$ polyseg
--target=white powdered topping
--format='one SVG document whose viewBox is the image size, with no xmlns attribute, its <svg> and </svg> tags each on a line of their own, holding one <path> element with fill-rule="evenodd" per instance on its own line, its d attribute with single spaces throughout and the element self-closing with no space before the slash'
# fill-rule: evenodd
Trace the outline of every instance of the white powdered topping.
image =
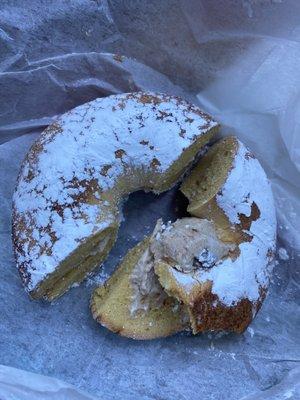
<svg viewBox="0 0 300 400">
<path fill-rule="evenodd" d="M 244 230 L 249 236 L 250 241 L 245 241 L 239 245 L 240 255 L 234 260 L 229 257 L 218 263 L 213 267 L 207 270 L 203 269 L 197 271 L 195 276 L 198 282 L 191 281 L 188 287 L 190 291 L 194 285 L 208 281 L 212 281 L 212 293 L 216 294 L 221 302 L 228 306 L 236 304 L 240 300 L 246 298 L 253 302 L 257 301 L 261 295 L 260 291 L 268 286 L 269 278 L 273 265 L 276 235 L 276 220 L 274 203 L 270 185 L 264 171 L 259 163 L 240 141 L 238 144 L 238 149 L 233 166 L 224 185 L 217 198 L 218 205 L 223 209 L 232 223 L 241 224 L 243 220 L 243 215 L 252 219 L 250 230 Z M 177 272 L 174 275 L 179 284 L 187 288 L 187 277 Z"/>
<path fill-rule="evenodd" d="M 281 246 L 278 250 L 278 255 L 280 260 L 286 261 L 289 260 L 289 255 L 286 249 L 282 247 Z"/>
<path fill-rule="evenodd" d="M 255 303 L 260 297 L 260 289 L 267 287 L 271 270 L 273 266 L 273 256 L 275 248 L 276 234 L 276 217 L 273 197 L 269 182 L 264 171 L 259 162 L 242 143 L 238 142 L 238 150 L 234 161 L 234 165 L 222 189 L 222 195 L 218 195 L 217 200 L 218 204 L 225 212 L 231 222 L 241 223 L 241 214 L 253 218 L 249 231 L 244 231 L 253 237 L 251 241 L 240 244 L 240 256 L 235 260 L 228 259 L 216 268 L 210 271 L 200 279 L 208 279 L 213 281 L 212 292 L 216 294 L 223 303 L 230 305 L 243 298 L 247 298 Z"/>
<path fill-rule="evenodd" d="M 200 266 L 203 268 L 211 268 L 215 265 L 218 260 L 218 258 L 215 253 L 211 252 L 208 248 L 204 248 L 199 254 L 195 256 L 196 260 L 198 261 Z"/>
<path fill-rule="evenodd" d="M 200 136 L 217 124 L 195 107 L 175 97 L 145 93 L 112 96 L 95 100 L 78 107 L 62 116 L 57 123 L 43 133 L 24 163 L 14 196 L 14 232 L 17 261 L 28 289 L 32 290 L 88 237 L 108 227 L 117 218 L 109 213 L 109 205 L 101 201 L 101 193 L 114 186 L 116 179 L 131 167 L 160 172 L 165 172 L 181 154 L 184 149 L 188 147 Z"/>
</svg>

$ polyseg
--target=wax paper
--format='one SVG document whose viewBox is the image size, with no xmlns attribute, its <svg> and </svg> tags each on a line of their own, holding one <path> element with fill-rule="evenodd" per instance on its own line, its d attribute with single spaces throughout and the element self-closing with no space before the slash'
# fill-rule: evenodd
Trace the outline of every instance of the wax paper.
<svg viewBox="0 0 300 400">
<path fill-rule="evenodd" d="M 0 398 L 9 399 L 70 399 L 137 399 L 188 400 L 299 399 L 299 333 L 300 164 L 300 2 L 296 0 L 273 1 L 269 0 L 181 0 L 59 0 L 0 0 L 0 144 L 0 333 Z M 139 342 L 117 336 L 94 322 L 89 311 L 89 300 L 93 289 L 110 275 L 126 252 L 152 230 L 157 218 L 174 219 L 180 215 L 180 197 L 175 189 L 160 196 L 138 192 L 130 196 L 124 207 L 124 218 L 117 242 L 104 265 L 96 274 L 52 304 L 30 300 L 22 288 L 13 257 L 11 239 L 11 200 L 19 168 L 27 150 L 40 133 L 56 116 L 77 105 L 101 96 L 144 89 L 177 94 L 199 105 L 214 116 L 222 125 L 221 135 L 234 133 L 249 146 L 262 163 L 272 183 L 278 216 L 278 254 L 269 295 L 256 319 L 243 335 L 201 335 L 194 337 L 185 332 L 163 340 Z"/>
</svg>

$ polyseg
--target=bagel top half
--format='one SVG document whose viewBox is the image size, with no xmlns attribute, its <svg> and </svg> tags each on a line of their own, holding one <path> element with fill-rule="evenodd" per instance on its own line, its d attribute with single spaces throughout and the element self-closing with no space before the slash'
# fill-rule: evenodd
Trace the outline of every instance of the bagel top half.
<svg viewBox="0 0 300 400">
<path fill-rule="evenodd" d="M 180 179 L 199 151 L 217 130 L 218 124 L 198 108 L 177 97 L 158 94 L 137 92 L 100 98 L 80 106 L 63 115 L 43 132 L 28 153 L 21 169 L 13 199 L 13 241 L 17 264 L 25 287 L 33 298 L 45 297 L 50 300 L 62 294 L 75 282 L 79 282 L 94 268 L 104 260 L 114 243 L 120 222 L 120 200 L 131 192 L 142 189 L 159 193 L 171 187 Z"/>
</svg>

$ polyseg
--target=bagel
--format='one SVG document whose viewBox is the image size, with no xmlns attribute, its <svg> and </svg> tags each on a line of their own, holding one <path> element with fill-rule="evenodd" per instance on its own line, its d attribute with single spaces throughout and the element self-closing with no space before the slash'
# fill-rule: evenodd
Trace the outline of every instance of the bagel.
<svg viewBox="0 0 300 400">
<path fill-rule="evenodd" d="M 207 331 L 221 331 L 242 333 L 248 326 L 260 308 L 266 295 L 274 259 L 276 239 L 276 220 L 274 203 L 271 189 L 263 168 L 251 152 L 236 137 L 227 137 L 213 145 L 183 182 L 180 189 L 190 202 L 187 209 L 191 216 L 165 225 L 159 220 L 151 237 L 130 251 L 137 256 L 132 260 L 126 259 L 126 273 L 120 274 L 124 267 L 123 263 L 103 286 L 94 291 L 91 301 L 91 309 L 94 319 L 110 329 L 130 338 L 153 338 L 173 333 L 190 328 L 194 334 Z M 154 312 L 159 313 L 160 319 L 155 322 L 155 330 L 151 319 L 151 329 L 144 324 Z M 169 318 L 170 310 L 165 311 L 165 304 L 172 304 L 170 299 L 178 301 L 172 309 L 177 318 Z M 114 283 L 117 279 L 124 289 L 120 294 Z M 166 319 L 161 317 L 166 312 Z"/>
<path fill-rule="evenodd" d="M 13 198 L 12 232 L 14 250 L 17 264 L 24 286 L 32 298 L 43 298 L 51 300 L 61 295 L 73 284 L 79 282 L 106 258 L 115 241 L 120 223 L 122 199 L 132 192 L 142 189 L 159 193 L 168 189 L 180 180 L 201 149 L 217 131 L 218 125 L 213 119 L 198 108 L 179 98 L 160 94 L 139 92 L 100 98 L 80 106 L 63 115 L 43 132 L 28 153 L 21 168 Z"/>
</svg>

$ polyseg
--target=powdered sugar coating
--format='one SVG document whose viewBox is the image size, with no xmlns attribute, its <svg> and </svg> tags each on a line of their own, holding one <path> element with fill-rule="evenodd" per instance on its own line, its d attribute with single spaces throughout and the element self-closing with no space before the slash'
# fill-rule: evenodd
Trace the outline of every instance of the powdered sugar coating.
<svg viewBox="0 0 300 400">
<path fill-rule="evenodd" d="M 217 195 L 218 206 L 223 210 L 231 223 L 241 225 L 248 239 L 239 244 L 239 256 L 235 259 L 228 257 L 217 263 L 213 268 L 200 270 L 193 276 L 186 276 L 174 270 L 173 275 L 177 281 L 187 292 L 191 292 L 194 286 L 208 281 L 212 282 L 212 293 L 218 296 L 219 301 L 227 306 L 233 306 L 243 299 L 248 299 L 255 305 L 261 298 L 262 292 L 267 288 L 273 263 L 276 239 L 276 219 L 274 202 L 270 184 L 262 167 L 259 162 L 239 140 L 238 145 L 232 168 L 229 173 L 225 183 Z"/>
<path fill-rule="evenodd" d="M 14 196 L 13 228 L 16 258 L 23 280 L 29 291 L 33 289 L 82 243 L 91 235 L 101 231 L 115 223 L 116 216 L 110 213 L 109 203 L 101 201 L 102 193 L 113 187 L 117 178 L 128 172 L 128 167 L 146 169 L 151 169 L 158 173 L 163 173 L 174 163 L 186 148 L 193 144 L 198 137 L 204 134 L 217 124 L 206 114 L 196 107 L 176 97 L 150 93 L 135 93 L 110 96 L 106 98 L 100 98 L 80 106 L 63 115 L 41 135 L 28 154 L 21 171 Z"/>
<path fill-rule="evenodd" d="M 262 296 L 260 291 L 268 286 L 270 274 L 273 266 L 276 238 L 276 218 L 274 202 L 270 184 L 262 167 L 253 154 L 238 140 L 238 148 L 233 167 L 222 189 L 222 194 L 217 195 L 217 203 L 224 211 L 231 223 L 241 224 L 242 215 L 252 219 L 250 228 L 243 231 L 251 236 L 251 241 L 245 241 L 239 245 L 240 254 L 236 260 L 227 259 L 220 265 L 207 273 L 202 279 L 208 279 L 213 281 L 212 292 L 218 295 L 219 299 L 226 305 L 232 305 L 242 298 L 246 298 L 254 302 Z M 253 216 L 254 207 L 257 207 L 259 215 Z"/>
</svg>

